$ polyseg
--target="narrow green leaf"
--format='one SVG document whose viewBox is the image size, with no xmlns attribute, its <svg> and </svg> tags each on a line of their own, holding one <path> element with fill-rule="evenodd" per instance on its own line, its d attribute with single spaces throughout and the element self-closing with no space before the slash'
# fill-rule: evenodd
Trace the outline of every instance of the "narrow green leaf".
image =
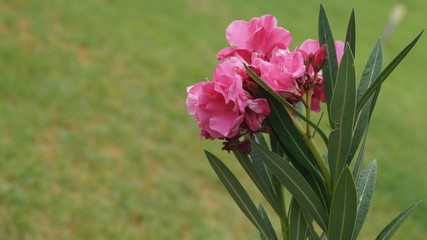
<svg viewBox="0 0 427 240">
<path fill-rule="evenodd" d="M 272 184 L 276 194 L 277 200 L 281 214 L 279 214 L 280 222 L 281 226 L 282 234 L 285 238 L 287 235 L 288 229 L 287 231 L 289 225 L 287 217 L 287 213 L 285 199 L 285 193 L 283 185 L 281 184 L 275 175 L 272 175 Z"/>
<path fill-rule="evenodd" d="M 357 181 L 357 194 L 358 202 L 356 222 L 352 240 L 356 240 L 365 221 L 370 205 L 372 197 L 374 192 L 376 181 L 377 165 L 375 160 L 368 164 L 361 174 Z"/>
<path fill-rule="evenodd" d="M 372 84 L 376 78 L 380 75 L 382 67 L 383 59 L 383 51 L 381 39 L 378 39 L 369 57 L 365 66 L 363 74 L 360 81 L 357 93 L 357 100 L 359 101 L 364 94 L 365 94 L 367 90 Z"/>
<path fill-rule="evenodd" d="M 292 163 L 292 164 L 300 173 L 306 180 L 321 200 L 323 204 L 325 209 L 329 209 L 330 202 L 329 201 L 327 192 L 325 186 L 325 182 L 323 178 L 321 179 L 320 180 L 318 176 L 316 177 L 305 169 L 298 161 L 294 159 L 292 155 L 288 152 L 284 153 L 283 152 L 282 146 L 278 142 L 274 132 L 270 134 L 271 144 L 272 145 L 278 145 L 276 149 L 280 149 L 280 153 L 278 155 L 282 157 L 288 162 Z M 278 153 L 274 151 L 273 149 L 273 152 Z"/>
<path fill-rule="evenodd" d="M 355 16 L 354 9 L 353 7 L 351 14 L 348 25 L 347 29 L 345 45 L 346 44 L 348 43 L 350 47 L 354 57 L 355 57 L 356 49 L 356 33 Z"/>
<path fill-rule="evenodd" d="M 402 61 L 415 45 L 423 33 L 424 31 L 423 29 L 415 38 L 415 39 L 410 42 L 391 62 L 381 73 L 375 80 L 367 90 L 366 92 L 361 98 L 358 102 L 356 108 L 356 116 L 360 112 L 369 99 L 381 85 L 385 80 L 399 64 Z"/>
<path fill-rule="evenodd" d="M 324 112 L 322 112 L 317 122 L 317 126 L 319 126 L 321 122 L 321 121 L 323 118 Z M 315 138 L 316 132 L 316 130 L 313 131 L 313 136 L 311 137 Z"/>
<path fill-rule="evenodd" d="M 356 163 L 355 164 L 353 170 L 353 176 L 355 180 L 359 179 L 360 174 L 360 170 L 361 170 L 364 159 L 364 154 L 366 146 L 367 134 L 365 134 L 362 143 L 362 145 L 359 151 Z"/>
<path fill-rule="evenodd" d="M 252 160 L 253 166 L 264 184 L 270 193 L 271 191 L 272 195 L 275 195 L 272 183 L 270 174 L 267 169 L 264 163 L 260 158 L 256 151 L 251 151 L 250 155 Z M 268 148 L 268 145 L 262 133 L 259 133 L 255 134 L 255 140 L 261 145 L 267 148 Z"/>
<path fill-rule="evenodd" d="M 312 240 L 320 240 L 318 235 L 313 225 L 313 219 L 307 212 L 307 211 L 300 207 L 300 210 L 303 214 L 305 220 L 307 224 L 308 229 L 307 234 L 309 239 Z"/>
<path fill-rule="evenodd" d="M 363 73 L 359 86 L 357 94 L 359 100 L 374 80 L 378 77 L 381 72 L 383 56 L 382 49 L 382 45 L 380 40 L 378 40 L 368 60 Z M 350 164 L 357 150 L 364 135 L 367 131 L 367 129 L 371 115 L 371 106 L 373 110 L 375 100 L 378 96 L 380 90 L 378 89 L 375 95 L 370 98 L 358 116 L 357 116 L 353 135 L 351 147 L 348 156 L 347 160 L 347 164 Z"/>
<path fill-rule="evenodd" d="M 218 176 L 221 181 L 228 191 L 236 203 L 242 211 L 267 240 L 277 240 L 277 237 L 274 232 L 271 232 L 267 224 L 264 220 L 259 212 L 248 194 L 234 175 L 216 156 L 209 152 L 205 150 L 205 153 L 212 167 Z"/>
<path fill-rule="evenodd" d="M 258 210 L 261 216 L 264 220 L 266 222 L 267 226 L 268 227 L 270 232 L 275 233 L 274 227 L 273 226 L 268 215 L 265 210 L 262 204 L 259 204 Z M 266 239 L 264 238 L 262 233 L 260 233 L 261 237 L 261 239 Z"/>
<path fill-rule="evenodd" d="M 251 152 L 251 154 L 250 155 L 255 169 L 258 173 L 264 183 L 267 187 L 273 191 L 273 189 L 270 176 L 264 163 L 263 162 L 255 152 Z M 268 148 L 268 145 L 262 133 L 256 133 L 255 136 L 255 140 L 261 145 L 267 148 Z"/>
<path fill-rule="evenodd" d="M 311 173 L 300 164 L 286 149 L 285 153 L 281 150 L 281 154 L 277 154 L 285 159 L 284 160 L 291 163 L 300 173 L 306 180 L 315 192 L 324 205 L 325 209 L 328 209 L 328 201 L 327 192 L 325 186 L 325 182 L 323 178 L 320 178 L 317 174 L 316 176 Z M 278 146 L 279 149 L 282 149 L 282 148 L 282 146 Z M 274 131 L 271 135 L 275 135 Z"/>
<path fill-rule="evenodd" d="M 321 139 L 325 142 L 326 146 L 328 141 L 326 134 L 313 122 L 306 117 L 295 108 L 281 96 L 279 94 L 269 87 L 267 83 L 266 83 L 254 72 L 245 64 L 245 68 L 247 72 L 256 83 L 279 102 L 288 110 L 296 115 L 302 120 L 309 124 L 311 126 L 317 131 L 319 132 L 319 135 L 323 138 Z"/>
<path fill-rule="evenodd" d="M 320 240 L 327 240 L 327 236 L 325 232 L 323 232 L 320 238 Z"/>
<path fill-rule="evenodd" d="M 287 189 L 296 199 L 299 203 L 301 207 L 305 209 L 319 225 L 322 229 L 326 230 L 327 222 L 327 214 L 321 201 L 308 183 L 300 173 L 288 162 L 278 155 L 261 146 L 255 142 L 252 142 L 252 148 L 257 150 L 268 168 Z"/>
<path fill-rule="evenodd" d="M 330 214 L 329 225 L 328 240 L 337 240 L 352 239 L 352 237 L 355 225 L 357 210 L 357 198 L 356 187 L 352 176 L 349 169 L 346 167 L 342 173 L 337 183 L 333 197 Z"/>
<path fill-rule="evenodd" d="M 245 171 L 249 176 L 254 183 L 270 204 L 274 211 L 279 215 L 281 214 L 274 194 L 274 191 L 269 183 L 264 181 L 259 174 L 259 173 L 255 168 L 253 163 L 249 157 L 240 151 L 236 150 L 238 151 L 233 151 L 233 152 L 241 165 Z M 258 158 L 256 151 L 253 155 L 257 156 Z M 258 161 L 260 161 L 259 158 Z"/>
<path fill-rule="evenodd" d="M 369 127 L 369 122 L 373 112 L 380 90 L 380 88 L 378 88 L 372 100 L 369 116 L 367 128 L 362 142 L 362 146 L 359 152 L 356 164 L 355 164 L 353 172 L 355 174 L 353 175 L 357 180 L 359 177 L 359 173 L 361 169 L 363 161 L 364 161 L 364 154 L 366 146 L 367 136 L 368 131 Z"/>
<path fill-rule="evenodd" d="M 277 154 L 281 156 L 285 155 L 284 154 L 284 150 L 282 149 L 278 139 L 277 140 L 277 136 L 273 133 L 274 134 L 269 134 L 271 150 Z M 262 143 L 261 145 L 263 146 Z"/>
<path fill-rule="evenodd" d="M 297 160 L 299 164 L 320 179 L 322 179 L 322 175 L 316 164 L 313 156 L 311 152 L 305 143 L 301 135 L 296 128 L 289 114 L 277 100 L 267 94 L 265 96 L 268 101 L 270 108 L 270 113 L 267 118 L 269 124 L 273 130 L 279 141 L 283 149 Z"/>
<path fill-rule="evenodd" d="M 418 202 L 416 203 L 407 209 L 398 216 L 383 229 L 376 239 L 377 240 L 386 240 L 391 239 L 391 238 L 401 225 L 408 217 L 413 210 L 417 207 L 420 202 Z"/>
<path fill-rule="evenodd" d="M 354 60 L 352 56 L 350 47 L 347 45 L 344 52 L 338 74 L 337 81 L 335 86 L 330 108 L 330 116 L 333 123 L 333 130 L 330 135 L 328 149 L 328 159 L 332 178 L 335 183 L 346 165 L 348 155 L 351 145 L 353 131 L 354 117 L 354 113 L 356 98 L 356 78 L 355 73 Z"/>
<path fill-rule="evenodd" d="M 267 148 L 268 146 L 267 142 L 263 134 L 264 133 L 256 133 L 255 136 L 256 141 L 261 145 Z"/>
<path fill-rule="evenodd" d="M 295 199 L 292 199 L 290 204 L 289 211 L 289 239 L 296 240 L 305 240 L 307 236 L 307 233 L 308 227 L 303 214 L 298 203 Z"/>
<path fill-rule="evenodd" d="M 330 202 L 324 181 L 320 181 L 311 174 L 309 177 L 309 175 L 305 175 L 303 174 L 304 177 L 312 188 L 316 193 L 319 198 L 323 204 L 325 209 L 328 211 L 329 210 Z"/>
<path fill-rule="evenodd" d="M 326 65 L 322 68 L 327 104 L 327 108 L 329 109 L 333 94 L 337 73 L 338 66 L 337 61 L 335 46 L 334 40 L 332 34 L 328 20 L 325 10 L 321 4 L 320 7 L 318 25 L 319 42 L 320 46 L 327 44 L 327 55 L 328 53 Z M 330 120 L 331 127 L 334 123 Z"/>
</svg>

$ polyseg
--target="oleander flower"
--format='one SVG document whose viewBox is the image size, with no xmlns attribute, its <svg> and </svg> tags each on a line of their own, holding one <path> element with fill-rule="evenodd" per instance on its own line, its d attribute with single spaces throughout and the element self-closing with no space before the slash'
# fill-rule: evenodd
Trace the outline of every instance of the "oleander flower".
<svg viewBox="0 0 427 240">
<path fill-rule="evenodd" d="M 230 139 L 242 136 L 249 132 L 257 132 L 262 128 L 265 117 L 269 114 L 270 110 L 266 100 L 260 98 L 254 99 L 243 87 L 243 78 L 237 73 L 233 62 L 229 61 L 224 61 L 218 65 L 214 72 L 214 81 L 201 82 L 187 88 L 188 95 L 187 100 L 188 113 L 194 116 L 198 125 L 201 129 L 200 137 L 204 137 L 208 139 Z"/>
<path fill-rule="evenodd" d="M 369 101 L 378 91 L 387 74 L 368 89 L 356 100 L 355 96 L 360 94 L 356 87 L 356 70 L 351 52 L 355 50 L 355 16 L 353 8 L 348 24 L 346 38 L 349 45 L 345 47 L 343 42 L 337 41 L 320 46 L 317 40 L 308 39 L 296 48 L 290 49 L 292 35 L 286 30 L 276 26 L 277 22 L 273 15 L 265 15 L 247 22 L 240 20 L 232 22 L 226 30 L 226 38 L 230 45 L 217 53 L 219 63 L 213 73 L 213 80 L 199 83 L 187 88 L 188 95 L 187 99 L 188 113 L 194 116 L 201 130 L 200 137 L 222 140 L 222 149 L 233 153 L 254 184 L 265 198 L 263 203 L 269 204 L 276 221 L 289 219 L 289 227 L 283 227 L 280 236 L 270 223 L 270 218 L 261 205 L 259 210 L 230 167 L 215 155 L 205 150 L 209 163 L 229 193 L 243 212 L 259 231 L 261 239 L 310 239 L 314 236 L 321 236 L 330 239 L 358 239 L 371 200 L 376 178 L 376 161 L 370 162 L 363 171 L 363 150 L 359 150 L 366 140 L 362 138 L 366 133 L 372 111 L 363 111 L 367 106 L 372 110 L 374 105 Z M 420 202 L 417 202 L 394 219 L 381 231 L 376 239 L 390 238 L 401 224 Z M 367 62 L 366 69 L 373 70 L 373 74 L 380 75 L 382 60 L 382 44 L 378 41 Z M 330 126 L 328 132 L 315 124 L 312 111 L 320 111 L 320 102 L 326 102 L 325 117 Z M 322 5 L 319 12 L 319 35 L 328 38 L 333 38 L 325 11 Z M 392 60 L 392 71 L 412 48 L 421 36 L 422 32 Z M 364 211 L 358 211 L 361 191 L 363 196 Z M 285 197 L 292 200 L 289 209 L 283 209 Z M 359 89 L 372 79 L 361 77 Z M 317 147 L 317 138 L 325 143 L 321 149 Z M 344 54 L 343 68 L 338 67 Z M 332 80 L 323 75 L 337 75 Z M 346 203 L 335 201 L 344 198 Z M 270 114 L 270 106 L 275 109 Z M 300 112 L 302 105 L 306 109 Z M 301 218 L 292 218 L 300 214 Z M 390 64 L 385 71 L 390 70 Z"/>
<path fill-rule="evenodd" d="M 324 82 L 323 75 L 321 69 L 326 63 L 327 50 L 326 45 L 320 46 L 318 40 L 308 39 L 303 42 L 297 49 L 302 55 L 304 59 L 306 66 L 306 74 L 305 79 L 302 79 L 301 83 L 305 86 L 303 90 L 305 93 L 308 87 L 312 89 L 311 104 L 311 110 L 318 112 L 320 111 L 320 102 L 326 102 L 326 96 L 324 86 Z M 335 41 L 334 44 L 337 57 L 337 62 L 339 66 L 344 52 L 344 43 L 341 41 Z"/>
<path fill-rule="evenodd" d="M 226 38 L 230 45 L 238 48 L 239 49 L 245 49 L 251 52 L 256 52 L 262 56 L 266 56 L 272 53 L 276 49 L 287 49 L 291 43 L 292 35 L 290 32 L 283 28 L 277 26 L 277 19 L 272 15 L 265 15 L 258 18 L 254 18 L 249 22 L 241 20 L 233 21 L 226 30 Z"/>
<path fill-rule="evenodd" d="M 234 66 L 237 73 L 243 78 L 248 78 L 249 76 L 244 67 L 244 64 L 249 65 L 251 64 L 252 60 L 252 53 L 245 49 L 240 49 L 229 47 L 230 48 L 225 48 L 216 54 L 216 56 L 220 62 L 221 63 L 225 62 L 226 61 L 232 62 Z"/>
<path fill-rule="evenodd" d="M 308 58 L 309 55 L 312 54 L 316 53 L 319 50 L 320 46 L 318 41 L 316 40 L 310 39 L 306 39 L 298 48 L 298 49 L 302 54 L 304 58 Z M 344 52 L 344 43 L 341 41 L 338 40 L 334 42 L 338 65 L 340 63 Z"/>
<path fill-rule="evenodd" d="M 305 71 L 304 60 L 300 52 L 296 51 L 290 52 L 286 50 L 279 49 L 273 53 L 270 61 L 266 61 L 258 58 L 251 64 L 260 70 L 260 76 L 272 89 L 288 99 L 293 98 L 298 98 L 301 96 L 301 92 L 298 87 L 296 79 L 302 77 Z"/>
</svg>

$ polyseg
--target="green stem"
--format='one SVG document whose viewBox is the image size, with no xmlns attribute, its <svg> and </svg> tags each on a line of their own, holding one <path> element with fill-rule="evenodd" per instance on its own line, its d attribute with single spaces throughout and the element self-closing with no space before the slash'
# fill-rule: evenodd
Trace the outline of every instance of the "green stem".
<svg viewBox="0 0 427 240">
<path fill-rule="evenodd" d="M 311 88 L 307 90 L 306 97 L 306 116 L 310 121 L 311 111 L 311 100 L 312 90 Z M 309 137 L 311 137 L 311 133 L 310 126 L 307 122 L 306 127 L 306 135 Z"/>
<path fill-rule="evenodd" d="M 312 137 L 307 135 L 304 129 L 296 118 L 292 117 L 293 122 L 297 129 L 303 137 L 303 139 L 305 143 L 312 153 L 318 166 L 319 166 L 321 172 L 325 180 L 326 185 L 329 195 L 332 195 L 333 191 L 330 172 L 328 166 L 327 166 L 325 161 L 319 151 Z"/>
<path fill-rule="evenodd" d="M 331 179 L 330 171 L 325 161 L 319 151 L 312 137 L 305 137 L 304 140 L 306 144 L 312 153 L 321 171 L 326 183 L 327 191 L 331 197 L 333 193 L 333 189 Z"/>
<path fill-rule="evenodd" d="M 279 182 L 275 176 L 273 176 L 272 179 L 273 186 L 276 193 L 278 205 L 279 205 L 279 210 L 281 214 L 279 217 L 280 217 L 280 221 L 281 225 L 282 233 L 283 240 L 288 240 L 289 232 L 289 225 L 286 210 L 285 200 L 283 188 L 282 184 Z"/>
</svg>

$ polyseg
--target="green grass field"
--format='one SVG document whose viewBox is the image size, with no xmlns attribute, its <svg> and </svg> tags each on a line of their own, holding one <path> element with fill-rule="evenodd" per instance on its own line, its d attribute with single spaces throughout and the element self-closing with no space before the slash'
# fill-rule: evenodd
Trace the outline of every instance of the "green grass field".
<svg viewBox="0 0 427 240">
<path fill-rule="evenodd" d="M 283 1 L 167 0 L 163 1 L 145 0 L 31 1 L 17 0 L 0 2 L 0 239 L 111 239 L 178 240 L 258 239 L 258 234 L 230 198 L 211 169 L 203 154 L 203 147 L 218 154 L 237 172 L 245 183 L 250 183 L 231 155 L 220 151 L 220 143 L 197 139 L 198 130 L 193 118 L 186 113 L 186 87 L 209 77 L 216 64 L 215 53 L 226 46 L 225 29 L 232 20 L 245 20 L 268 13 L 276 15 L 280 25 L 293 32 L 293 47 L 307 38 L 316 38 L 319 1 Z M 427 37 L 423 36 L 413 51 L 384 85 L 370 129 L 367 159 L 378 159 L 379 171 L 373 205 L 361 239 L 373 239 L 386 223 L 420 198 L 427 202 L 426 154 L 427 126 L 425 59 L 427 52 Z M 347 21 L 351 8 L 355 6 L 358 27 L 357 66 L 360 75 L 370 51 L 384 27 L 395 1 L 374 2 L 367 0 L 334 2 L 324 1 L 336 39 L 344 39 Z M 384 43 L 386 64 L 426 25 L 427 2 L 418 0 L 403 0 L 407 7 L 407 14 L 389 40 Z M 427 206 L 425 201 L 403 226 L 395 239 L 423 240 L 427 234 Z M 250 192 L 257 192 L 247 184 Z"/>
</svg>

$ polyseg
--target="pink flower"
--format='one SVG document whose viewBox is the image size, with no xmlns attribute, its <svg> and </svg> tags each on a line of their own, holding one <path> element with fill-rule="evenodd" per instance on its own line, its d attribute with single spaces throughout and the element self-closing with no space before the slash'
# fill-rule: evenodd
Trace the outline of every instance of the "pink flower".
<svg viewBox="0 0 427 240">
<path fill-rule="evenodd" d="M 291 33 L 281 27 L 277 27 L 277 19 L 272 15 L 265 15 L 258 18 L 254 18 L 249 22 L 238 20 L 231 23 L 226 31 L 226 38 L 230 45 L 239 48 L 257 52 L 262 55 L 269 55 L 275 48 L 283 49 L 287 49 L 291 42 L 292 37 Z"/>
<path fill-rule="evenodd" d="M 261 59 L 256 59 L 253 63 L 254 66 L 258 67 L 261 73 L 261 77 L 272 89 L 280 94 L 289 96 L 293 95 L 299 97 L 301 93 L 298 89 L 296 79 L 304 75 L 305 69 L 304 60 L 300 52 L 296 51 L 292 52 L 285 50 L 277 50 L 272 56 L 270 62 L 265 61 Z"/>
<path fill-rule="evenodd" d="M 245 113 L 245 121 L 249 129 L 253 131 L 257 131 L 262 127 L 262 123 L 263 121 L 267 116 L 270 112 L 269 106 L 266 99 L 262 98 L 258 98 L 250 101 L 247 107 L 247 111 Z"/>
<path fill-rule="evenodd" d="M 327 47 L 326 45 L 322 45 L 313 55 L 312 59 L 311 60 L 311 64 L 314 69 L 314 70 L 316 73 L 320 71 L 326 63 L 327 53 Z"/>
<path fill-rule="evenodd" d="M 236 135 L 240 125 L 244 121 L 244 116 L 240 114 L 236 103 L 231 101 L 227 103 L 223 95 L 215 90 L 215 81 L 210 81 L 208 82 L 202 82 L 187 88 L 188 97 L 187 98 L 188 114 L 194 115 L 198 124 L 201 129 L 201 137 L 204 137 L 208 139 L 223 138 L 230 138 Z"/>
<path fill-rule="evenodd" d="M 312 54 L 316 53 L 319 49 L 320 48 L 319 43 L 317 40 L 307 39 L 309 40 L 305 40 L 298 48 L 302 53 L 304 58 L 307 58 L 310 53 Z M 344 43 L 341 41 L 336 41 L 334 42 L 336 54 L 337 56 L 337 60 L 338 64 L 340 63 L 344 52 Z"/>
<path fill-rule="evenodd" d="M 326 96 L 323 85 L 323 79 L 318 79 L 318 83 L 314 85 L 312 93 L 311 104 L 311 110 L 317 112 L 318 112 L 321 110 L 320 106 L 320 102 L 326 102 Z"/>
<path fill-rule="evenodd" d="M 243 89 L 243 79 L 235 70 L 234 64 L 230 61 L 225 61 L 218 65 L 214 72 L 214 81 L 202 82 L 187 88 L 188 95 L 187 100 L 188 113 L 195 116 L 196 121 L 201 129 L 201 137 L 205 137 L 209 139 L 221 138 L 232 139 L 250 131 L 256 132 L 262 127 L 263 121 L 269 113 L 269 107 L 265 99 L 253 99 L 248 92 Z"/>
<path fill-rule="evenodd" d="M 239 49 L 228 47 L 230 48 L 225 48 L 218 52 L 216 56 L 220 61 L 220 63 L 223 63 L 224 61 L 228 61 L 232 62 L 235 68 L 237 73 L 244 78 L 250 77 L 249 76 L 244 67 L 244 64 L 249 65 L 250 65 L 252 56 L 252 53 L 244 49 Z"/>
<path fill-rule="evenodd" d="M 324 87 L 323 75 L 321 69 L 324 65 L 327 52 L 326 46 L 324 44 L 321 48 L 317 40 L 308 39 L 301 44 L 298 48 L 305 60 L 307 67 L 307 72 L 310 77 L 311 83 L 310 83 L 313 90 L 311 100 L 311 110 L 316 112 L 320 111 L 320 102 L 326 102 L 326 97 Z M 344 43 L 340 41 L 335 41 L 335 50 L 336 52 L 338 65 L 339 65 L 344 51 Z"/>
</svg>

